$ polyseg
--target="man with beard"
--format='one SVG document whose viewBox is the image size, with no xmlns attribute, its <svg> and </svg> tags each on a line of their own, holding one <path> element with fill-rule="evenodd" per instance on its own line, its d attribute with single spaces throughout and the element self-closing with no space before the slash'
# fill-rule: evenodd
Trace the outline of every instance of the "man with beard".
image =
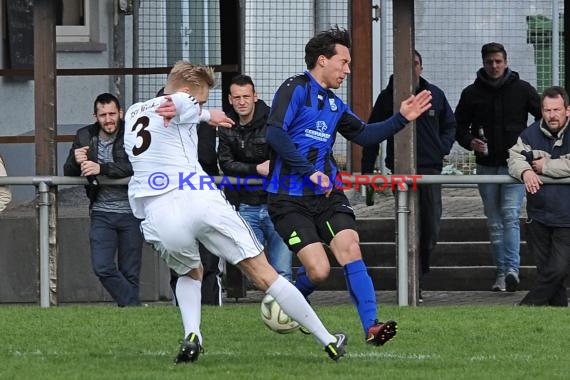
<svg viewBox="0 0 570 380">
<path fill-rule="evenodd" d="M 100 186 L 96 176 L 103 175 L 112 178 L 130 177 L 134 173 L 124 148 L 124 125 L 122 119 L 122 113 L 118 99 L 113 94 L 103 93 L 96 97 L 94 104 L 94 112 L 95 122 L 78 130 L 64 166 L 64 176 L 86 176 L 89 182 L 86 187 L 87 195 L 90 201 L 90 214 L 91 220 L 90 233 L 91 258 L 93 270 L 103 286 L 119 306 L 140 306 L 139 283 L 143 238 L 140 228 L 140 220 L 134 216 L 129 204 L 127 186 Z M 117 264 L 114 262 L 117 253 Z"/>
<path fill-rule="evenodd" d="M 523 131 L 516 144 L 509 151 L 508 167 L 511 175 L 522 182 L 527 192 L 527 211 L 528 219 L 526 224 L 527 242 L 531 251 L 535 255 L 538 274 L 536 284 L 519 304 L 523 305 L 568 307 L 568 299 L 565 281 L 568 276 L 568 266 L 570 262 L 570 209 L 567 203 L 570 198 L 570 188 L 567 184 L 541 186 L 542 182 L 539 175 L 555 178 L 570 178 L 570 142 L 566 133 L 570 114 L 569 99 L 567 92 L 562 87 L 554 86 L 544 90 L 542 97 L 542 119 Z"/>
</svg>

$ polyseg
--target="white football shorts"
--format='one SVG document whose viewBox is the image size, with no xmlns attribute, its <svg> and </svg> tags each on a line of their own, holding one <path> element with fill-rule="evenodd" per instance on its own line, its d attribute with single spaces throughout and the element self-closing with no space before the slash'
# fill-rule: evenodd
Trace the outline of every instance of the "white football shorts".
<svg viewBox="0 0 570 380">
<path fill-rule="evenodd" d="M 140 224 L 146 241 L 154 246 L 170 268 L 180 275 L 185 275 L 192 269 L 199 267 L 200 257 L 198 247 L 199 240 L 209 251 L 235 265 L 244 259 L 258 256 L 263 250 L 263 245 L 259 242 L 250 226 L 228 202 L 220 190 L 193 190 L 185 189 L 171 191 L 155 197 L 144 198 L 145 220 Z"/>
</svg>

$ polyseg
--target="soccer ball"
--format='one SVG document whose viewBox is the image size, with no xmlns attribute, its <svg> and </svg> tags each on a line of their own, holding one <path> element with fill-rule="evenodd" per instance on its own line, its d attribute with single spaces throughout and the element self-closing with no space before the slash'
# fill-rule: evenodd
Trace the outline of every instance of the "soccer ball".
<svg viewBox="0 0 570 380">
<path fill-rule="evenodd" d="M 273 331 L 282 334 L 291 333 L 299 329 L 299 324 L 282 311 L 281 307 L 273 297 L 268 294 L 263 299 L 261 303 L 261 318 L 265 325 Z"/>
</svg>

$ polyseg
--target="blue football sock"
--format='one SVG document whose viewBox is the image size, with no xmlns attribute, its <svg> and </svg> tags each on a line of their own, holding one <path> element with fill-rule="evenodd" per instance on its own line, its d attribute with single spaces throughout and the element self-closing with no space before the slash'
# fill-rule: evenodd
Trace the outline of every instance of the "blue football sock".
<svg viewBox="0 0 570 380">
<path fill-rule="evenodd" d="M 352 300 L 357 309 L 365 335 L 367 335 L 369 327 L 373 325 L 377 317 L 377 311 L 376 296 L 372 280 L 368 273 L 364 263 L 361 259 L 356 261 L 349 263 L 344 266 L 344 271 L 348 290 Z"/>
<path fill-rule="evenodd" d="M 317 287 L 311 282 L 306 273 L 304 266 L 298 267 L 297 274 L 295 284 L 296 288 L 300 291 L 306 299 Z"/>
</svg>

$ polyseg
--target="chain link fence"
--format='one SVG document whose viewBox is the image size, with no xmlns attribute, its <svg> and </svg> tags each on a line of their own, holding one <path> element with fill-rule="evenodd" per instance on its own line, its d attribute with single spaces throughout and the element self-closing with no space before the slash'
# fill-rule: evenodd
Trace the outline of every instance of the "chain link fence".
<svg viewBox="0 0 570 380">
<path fill-rule="evenodd" d="M 415 5 L 415 21 L 416 47 L 423 55 L 424 77 L 444 90 L 451 106 L 455 110 L 462 89 L 474 81 L 476 72 L 481 66 L 480 48 L 484 43 L 496 41 L 506 46 L 509 66 L 539 90 L 554 84 L 564 85 L 563 2 L 551 0 L 533 0 L 522 2 L 514 0 L 473 2 L 465 0 L 416 0 Z M 304 45 L 314 33 L 336 24 L 350 29 L 350 9 L 360 0 L 292 1 L 271 2 L 259 0 L 244 0 L 240 2 L 241 39 L 242 62 L 238 62 L 243 73 L 250 75 L 254 79 L 259 97 L 270 105 L 277 87 L 288 77 L 304 70 Z M 135 25 L 134 62 L 138 67 L 168 66 L 180 59 L 188 59 L 195 63 L 214 65 L 221 64 L 220 2 L 216 0 L 191 1 L 183 0 L 156 1 L 140 0 L 137 25 Z M 374 75 L 371 79 L 374 99 L 387 82 L 393 70 L 392 0 L 372 0 L 369 6 L 378 6 L 378 21 L 373 21 Z M 167 75 L 150 75 L 137 78 L 134 84 L 135 100 L 152 97 L 165 81 Z M 455 146 L 447 160 L 453 172 L 474 173 L 474 160 L 467 151 Z M 335 144 L 335 152 L 340 159 L 349 155 L 349 145 L 340 137 Z M 211 92 L 209 105 L 216 108 L 222 106 L 221 87 Z M 346 82 L 336 93 L 348 102 L 348 86 Z M 359 115 L 366 120 L 369 115 Z"/>
</svg>

